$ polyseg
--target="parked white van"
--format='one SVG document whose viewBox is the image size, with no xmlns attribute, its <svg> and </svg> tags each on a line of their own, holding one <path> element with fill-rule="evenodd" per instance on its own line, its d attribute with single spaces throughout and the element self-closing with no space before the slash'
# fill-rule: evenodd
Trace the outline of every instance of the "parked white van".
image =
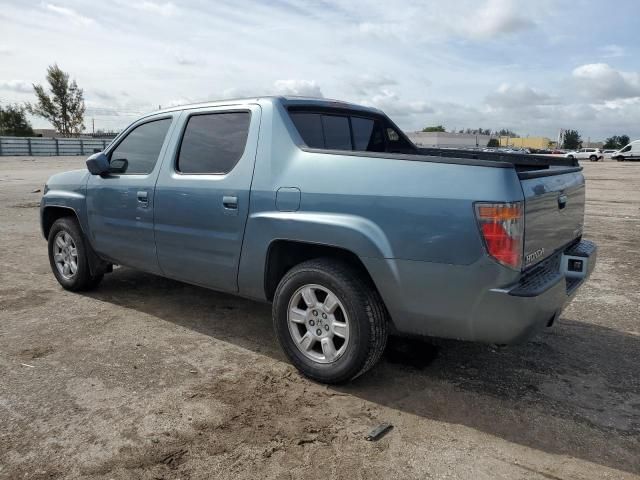
<svg viewBox="0 0 640 480">
<path fill-rule="evenodd" d="M 616 152 L 611 155 L 612 159 L 620 161 L 631 160 L 640 160 L 640 140 L 635 140 Z"/>
</svg>

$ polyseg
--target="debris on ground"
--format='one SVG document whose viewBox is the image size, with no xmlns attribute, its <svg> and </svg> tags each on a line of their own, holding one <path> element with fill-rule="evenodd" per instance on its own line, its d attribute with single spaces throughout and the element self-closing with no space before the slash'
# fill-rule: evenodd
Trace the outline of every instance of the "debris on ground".
<svg viewBox="0 0 640 480">
<path fill-rule="evenodd" d="M 387 433 L 393 428 L 393 425 L 386 423 L 382 423 L 371 430 L 365 437 L 366 440 L 371 441 L 376 441 L 383 437 Z"/>
</svg>

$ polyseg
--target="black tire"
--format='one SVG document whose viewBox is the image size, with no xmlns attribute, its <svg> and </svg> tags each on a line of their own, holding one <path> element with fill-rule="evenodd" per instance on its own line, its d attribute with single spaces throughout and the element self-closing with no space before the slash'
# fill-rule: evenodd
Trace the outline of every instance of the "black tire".
<svg viewBox="0 0 640 480">
<path fill-rule="evenodd" d="M 568 155 L 567 158 L 573 160 L 575 157 L 572 155 Z"/>
<path fill-rule="evenodd" d="M 283 278 L 277 288 L 273 303 L 273 319 L 275 332 L 280 344 L 292 364 L 303 374 L 312 379 L 323 383 L 334 384 L 344 383 L 361 375 L 374 366 L 381 356 L 386 346 L 388 325 L 387 321 L 388 315 L 381 298 L 375 288 L 358 270 L 339 260 L 321 258 L 304 262 L 291 269 Z M 348 317 L 349 339 L 343 354 L 331 363 L 320 363 L 304 355 L 295 342 L 289 327 L 288 311 L 290 301 L 301 287 L 314 284 L 332 291 L 341 303 Z"/>
<path fill-rule="evenodd" d="M 598 157 L 596 155 L 592 155 L 589 157 L 590 161 L 594 162 L 598 161 Z"/>
<path fill-rule="evenodd" d="M 85 240 L 77 221 L 71 217 L 64 217 L 55 221 L 49 232 L 48 241 L 48 251 L 50 264 L 52 271 L 58 282 L 64 289 L 72 291 L 79 291 L 88 290 L 94 288 L 101 282 L 103 275 L 91 275 L 87 255 Z M 55 259 L 56 239 L 61 232 L 64 232 L 70 236 L 77 251 L 77 268 L 76 272 L 66 277 L 58 269 Z"/>
</svg>

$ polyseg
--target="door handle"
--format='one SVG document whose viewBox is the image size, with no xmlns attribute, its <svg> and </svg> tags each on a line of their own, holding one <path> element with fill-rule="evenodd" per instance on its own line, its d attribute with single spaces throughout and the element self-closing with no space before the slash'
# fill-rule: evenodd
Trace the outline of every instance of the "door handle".
<svg viewBox="0 0 640 480">
<path fill-rule="evenodd" d="M 147 206 L 148 204 L 148 192 L 146 191 L 138 191 L 137 193 L 137 197 L 138 203 L 142 204 L 143 206 Z"/>
<path fill-rule="evenodd" d="M 234 210 L 238 209 L 238 197 L 236 196 L 223 196 L 223 200 L 222 200 L 224 208 Z"/>
</svg>

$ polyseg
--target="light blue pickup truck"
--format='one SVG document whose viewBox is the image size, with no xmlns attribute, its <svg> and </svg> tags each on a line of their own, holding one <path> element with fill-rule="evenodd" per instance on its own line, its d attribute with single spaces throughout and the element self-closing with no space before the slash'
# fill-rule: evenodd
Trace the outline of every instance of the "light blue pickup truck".
<svg viewBox="0 0 640 480">
<path fill-rule="evenodd" d="M 53 273 L 62 287 L 73 291 L 94 288 L 116 264 L 273 304 L 273 325 L 285 354 L 302 373 L 324 383 L 346 382 L 369 370 L 383 354 L 388 334 L 439 337 L 503 344 L 523 341 L 540 329 L 551 326 L 595 266 L 596 245 L 582 239 L 585 198 L 584 178 L 577 160 L 497 153 L 416 148 L 396 125 L 379 110 L 337 101 L 294 97 L 264 97 L 189 105 L 155 112 L 132 123 L 104 150 L 87 159 L 88 169 L 57 174 L 47 181 L 41 207 L 41 222 Z"/>
</svg>

